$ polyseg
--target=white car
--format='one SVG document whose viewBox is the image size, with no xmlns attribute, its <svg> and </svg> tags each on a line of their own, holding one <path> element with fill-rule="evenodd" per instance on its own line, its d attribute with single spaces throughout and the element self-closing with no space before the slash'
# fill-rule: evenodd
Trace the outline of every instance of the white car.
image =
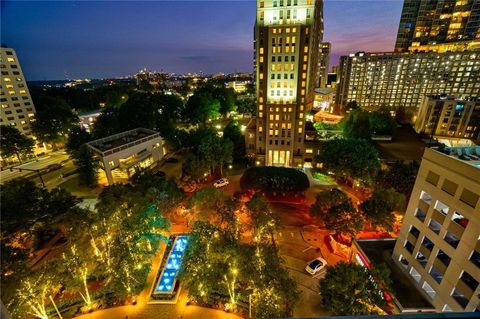
<svg viewBox="0 0 480 319">
<path fill-rule="evenodd" d="M 305 269 L 309 274 L 314 275 L 319 272 L 324 268 L 326 267 L 327 263 L 323 258 L 319 257 L 313 260 L 308 263 Z"/>
<path fill-rule="evenodd" d="M 220 188 L 225 186 L 229 184 L 229 183 L 228 179 L 224 178 L 218 180 L 213 184 L 216 188 Z"/>
</svg>

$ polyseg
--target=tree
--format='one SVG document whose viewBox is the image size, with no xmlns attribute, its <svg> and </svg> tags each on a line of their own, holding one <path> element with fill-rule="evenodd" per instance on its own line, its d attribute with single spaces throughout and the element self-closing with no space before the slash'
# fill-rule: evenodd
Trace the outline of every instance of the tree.
<svg viewBox="0 0 480 319">
<path fill-rule="evenodd" d="M 226 198 L 225 194 L 222 190 L 218 189 L 211 185 L 202 188 L 196 191 L 191 198 L 191 205 L 195 207 L 200 210 L 214 210 L 222 206 Z"/>
<path fill-rule="evenodd" d="M 83 130 L 79 127 L 75 127 L 70 130 L 70 131 L 66 145 L 66 149 L 70 156 L 75 157 L 75 155 L 80 149 L 82 145 L 92 140 L 92 136 L 87 131 Z"/>
<path fill-rule="evenodd" d="M 32 274 L 27 278 L 23 279 L 22 282 L 18 283 L 18 288 L 15 293 L 15 298 L 12 298 L 6 305 L 10 312 L 19 318 L 26 318 L 33 315 L 36 318 L 45 319 L 52 318 L 50 315 L 51 311 L 49 308 L 49 297 L 54 293 L 57 288 L 56 285 L 57 281 L 53 272 L 46 269 L 41 269 Z"/>
<path fill-rule="evenodd" d="M 220 103 L 217 99 L 213 98 L 211 93 L 201 90 L 197 89 L 192 96 L 188 99 L 184 112 L 184 117 L 189 123 L 193 125 L 200 124 L 204 125 L 208 121 L 220 117 Z"/>
<path fill-rule="evenodd" d="M 81 297 L 85 304 L 85 310 L 90 310 L 95 307 L 93 298 L 92 297 L 88 285 L 88 279 L 92 274 L 95 269 L 96 264 L 94 256 L 90 250 L 79 249 L 74 243 L 67 252 L 62 254 L 62 265 L 58 271 L 61 273 L 61 279 L 65 287 L 74 287 L 74 289 Z"/>
<path fill-rule="evenodd" d="M 271 210 L 266 200 L 262 197 L 256 194 L 252 198 L 246 205 L 251 219 L 253 231 L 254 240 L 260 242 L 264 242 L 270 240 L 270 244 L 275 245 L 274 234 L 276 232 L 278 225 L 278 220 Z"/>
<path fill-rule="evenodd" d="M 68 104 L 62 98 L 45 96 L 34 102 L 37 110 L 36 116 L 36 120 L 32 125 L 32 130 L 39 140 L 49 143 L 52 143 L 54 150 L 56 147 L 56 143 L 61 142 L 71 129 L 78 123 L 79 119 L 72 111 Z"/>
<path fill-rule="evenodd" d="M 378 158 L 378 153 L 374 147 L 367 141 L 362 139 L 339 139 L 327 141 L 322 144 L 321 152 L 316 158 L 317 162 L 323 163 L 323 170 L 333 172 L 336 176 L 357 181 L 366 185 L 372 185 L 380 167 L 380 162 Z"/>
<path fill-rule="evenodd" d="M 95 255 L 100 260 L 110 283 L 108 289 L 115 293 L 118 298 L 134 295 L 140 292 L 143 287 L 151 265 L 151 259 L 158 250 L 161 240 L 167 241 L 169 225 L 168 220 L 163 217 L 163 213 L 158 210 L 157 202 L 166 198 L 157 197 L 154 192 L 137 185 L 128 184 L 124 185 L 117 184 L 106 187 L 99 196 L 94 214 L 97 221 L 96 227 L 91 227 L 91 245 Z M 153 194 L 152 198 L 148 194 Z"/>
<path fill-rule="evenodd" d="M 266 192 L 305 192 L 310 186 L 308 178 L 305 173 L 295 169 L 282 167 L 267 167 L 250 167 L 245 171 L 240 180 L 241 189 L 245 190 L 249 189 L 260 190 Z"/>
<path fill-rule="evenodd" d="M 92 152 L 86 144 L 83 144 L 75 154 L 74 157 L 74 163 L 77 167 L 78 176 L 81 183 L 89 187 L 96 187 L 98 180 L 98 169 L 99 165 L 97 160 L 95 160 Z"/>
<path fill-rule="evenodd" d="M 368 221 L 374 226 L 385 228 L 388 231 L 392 231 L 395 220 L 394 211 L 403 211 L 405 204 L 405 196 L 397 192 L 393 189 L 380 189 L 375 191 L 371 197 L 360 205 L 361 210 L 363 211 Z"/>
<path fill-rule="evenodd" d="M 396 128 L 396 123 L 394 119 L 387 113 L 377 112 L 369 113 L 369 119 L 372 132 L 372 135 L 393 135 Z"/>
<path fill-rule="evenodd" d="M 224 129 L 223 134 L 223 138 L 229 140 L 233 143 L 233 158 L 240 159 L 245 157 L 245 140 L 244 136 L 241 131 L 240 127 L 237 121 L 231 121 Z"/>
<path fill-rule="evenodd" d="M 345 111 L 350 112 L 348 111 L 358 110 L 360 107 L 356 101 L 354 100 L 352 101 L 347 102 L 345 109 Z"/>
<path fill-rule="evenodd" d="M 187 157 L 183 165 L 183 173 L 188 176 L 195 181 L 199 181 L 202 177 L 206 176 L 206 175 L 210 168 L 209 163 L 201 156 L 191 153 Z"/>
<path fill-rule="evenodd" d="M 343 131 L 346 138 L 360 139 L 364 139 L 369 140 L 372 134 L 372 130 L 370 122 L 369 113 L 359 110 L 352 110 L 345 121 Z"/>
<path fill-rule="evenodd" d="M 325 227 L 329 230 L 334 231 L 338 234 L 344 234 L 353 237 L 363 228 L 363 219 L 360 213 L 355 208 L 352 204 L 350 199 L 328 209 L 326 214 L 324 218 Z"/>
<path fill-rule="evenodd" d="M 230 140 L 226 140 L 221 138 L 216 135 L 209 135 L 203 138 L 197 149 L 197 154 L 203 158 L 209 165 L 212 171 L 216 168 L 220 168 L 220 174 L 223 175 L 223 166 L 227 163 L 231 163 L 233 159 L 232 157 L 233 149 L 233 144 Z"/>
<path fill-rule="evenodd" d="M 407 199 L 412 192 L 416 177 L 418 173 L 418 164 L 413 163 L 408 165 L 400 162 L 396 162 L 385 170 L 381 170 L 378 175 L 376 179 L 376 189 L 387 189 L 392 188 L 396 191 L 405 195 Z"/>
<path fill-rule="evenodd" d="M 18 230 L 29 230 L 35 223 L 47 221 L 51 225 L 57 217 L 64 214 L 75 207 L 78 204 L 79 200 L 64 190 L 59 188 L 48 190 L 37 187 L 34 182 L 23 178 L 19 178 L 6 182 L 2 187 L 2 213 L 1 224 L 2 234 L 7 236 Z"/>
<path fill-rule="evenodd" d="M 110 108 L 107 108 L 103 110 L 101 115 L 97 117 L 93 127 L 92 135 L 94 139 L 97 139 L 109 136 L 118 133 L 122 130 L 119 120 L 118 112 L 114 109 Z"/>
<path fill-rule="evenodd" d="M 237 109 L 238 113 L 246 115 L 246 114 L 255 115 L 256 111 L 255 97 L 245 97 L 240 99 L 238 99 L 236 103 L 237 105 Z"/>
<path fill-rule="evenodd" d="M 225 117 L 231 112 L 236 110 L 236 98 L 235 91 L 231 88 L 227 88 L 222 85 L 223 86 L 216 87 L 212 89 L 212 97 L 217 100 L 219 101 L 220 105 L 219 112 Z"/>
<path fill-rule="evenodd" d="M 327 271 L 325 277 L 321 279 L 319 285 L 322 298 L 322 303 L 327 310 L 332 311 L 337 315 L 347 315 L 354 316 L 374 314 L 378 314 L 377 308 L 384 308 L 386 304 L 381 287 L 385 287 L 388 282 L 388 277 L 375 277 L 375 284 L 370 276 L 369 271 L 360 265 L 341 261 L 333 266 L 327 266 Z M 375 274 L 380 274 L 380 272 L 375 272 Z"/>
<path fill-rule="evenodd" d="M 22 158 L 29 155 L 33 153 L 34 141 L 31 139 L 20 133 L 20 131 L 13 126 L 1 125 L 0 132 L 0 152 L 3 158 L 8 158 L 15 155 L 20 163 L 22 162 Z"/>
<path fill-rule="evenodd" d="M 211 305 L 221 303 L 229 310 L 235 310 L 239 300 L 245 303 L 251 298 L 253 315 L 257 318 L 288 317 L 293 306 L 298 298 L 298 292 L 295 281 L 291 279 L 288 272 L 282 264 L 282 260 L 278 255 L 278 249 L 271 244 L 258 242 L 251 244 L 240 241 L 235 235 L 231 227 L 222 228 L 219 226 L 203 222 L 196 222 L 192 228 L 182 267 L 179 274 L 180 279 L 188 290 L 190 300 Z"/>
<path fill-rule="evenodd" d="M 336 188 L 331 189 L 317 193 L 315 202 L 310 208 L 310 215 L 320 220 L 324 219 L 328 211 L 333 207 L 339 205 L 344 202 L 349 200 L 348 196 L 340 190 Z"/>
</svg>

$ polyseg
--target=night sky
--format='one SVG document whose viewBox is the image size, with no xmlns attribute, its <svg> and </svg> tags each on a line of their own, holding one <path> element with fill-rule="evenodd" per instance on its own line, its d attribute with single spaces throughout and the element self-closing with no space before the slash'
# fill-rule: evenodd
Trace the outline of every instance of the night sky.
<svg viewBox="0 0 480 319">
<path fill-rule="evenodd" d="M 152 70 L 182 73 L 202 71 L 206 73 L 252 71 L 253 43 L 253 28 L 255 17 L 255 1 L 154 1 L 140 2 L 118 1 L 52 1 L 36 1 L 30 2 L 1 0 L 1 42 L 16 49 L 27 80 L 42 80 L 74 78 L 97 78 L 130 75 L 144 67 Z M 331 64 L 336 65 L 340 55 L 358 51 L 393 51 L 403 0 L 326 0 L 324 4 L 325 35 L 323 40 L 332 42 L 332 53 Z"/>
</svg>

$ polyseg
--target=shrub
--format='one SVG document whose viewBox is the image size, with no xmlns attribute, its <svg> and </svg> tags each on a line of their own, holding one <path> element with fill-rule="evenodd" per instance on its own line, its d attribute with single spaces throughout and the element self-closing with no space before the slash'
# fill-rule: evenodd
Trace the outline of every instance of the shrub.
<svg viewBox="0 0 480 319">
<path fill-rule="evenodd" d="M 302 192 L 307 190 L 310 186 L 308 178 L 306 174 L 296 169 L 280 167 L 275 167 L 268 166 L 264 167 L 252 167 L 246 170 L 240 180 L 240 183 L 242 190 L 252 189 L 267 192 Z"/>
</svg>

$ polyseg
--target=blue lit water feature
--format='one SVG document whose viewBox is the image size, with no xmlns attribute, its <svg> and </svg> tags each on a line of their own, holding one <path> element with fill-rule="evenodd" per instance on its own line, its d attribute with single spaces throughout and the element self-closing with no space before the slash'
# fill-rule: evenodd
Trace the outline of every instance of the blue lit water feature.
<svg viewBox="0 0 480 319">
<path fill-rule="evenodd" d="M 181 267 L 182 260 L 186 247 L 188 243 L 188 236 L 179 236 L 175 238 L 175 239 L 167 260 L 165 264 L 161 275 L 159 279 L 156 287 L 154 293 L 160 293 L 158 294 L 169 293 L 173 293 L 174 290 L 178 272 Z"/>
</svg>

